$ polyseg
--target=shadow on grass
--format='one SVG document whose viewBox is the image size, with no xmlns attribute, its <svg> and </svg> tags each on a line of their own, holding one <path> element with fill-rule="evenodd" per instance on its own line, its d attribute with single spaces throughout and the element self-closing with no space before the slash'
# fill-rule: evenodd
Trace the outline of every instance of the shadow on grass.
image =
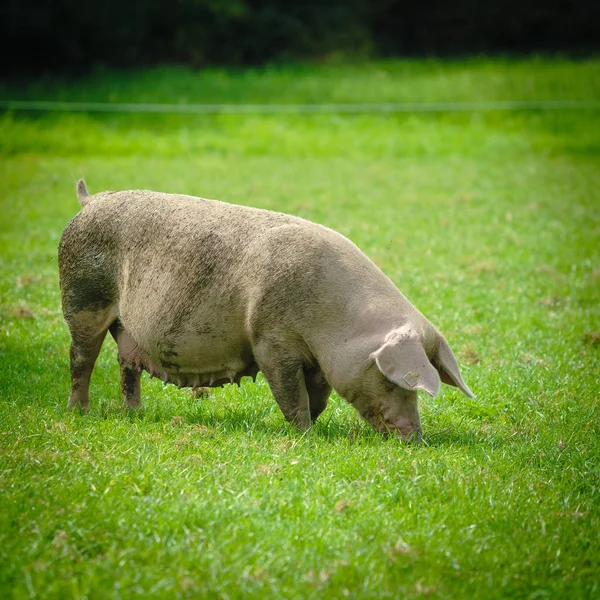
<svg viewBox="0 0 600 600">
<path fill-rule="evenodd" d="M 201 400 L 187 399 L 183 395 L 174 402 L 169 399 L 154 401 L 135 410 L 129 410 L 121 406 L 119 400 L 105 400 L 93 407 L 84 418 L 98 420 L 124 420 L 141 424 L 154 424 L 208 428 L 221 435 L 240 434 L 258 438 L 288 438 L 292 440 L 312 439 L 327 442 L 337 442 L 345 440 L 350 445 L 356 444 L 374 446 L 385 444 L 397 444 L 401 447 L 409 447 L 415 450 L 440 449 L 451 447 L 477 447 L 493 451 L 508 444 L 509 440 L 501 434 L 481 431 L 466 424 L 444 429 L 425 429 L 422 444 L 408 444 L 393 436 L 385 436 L 372 429 L 369 424 L 353 414 L 343 415 L 324 412 L 309 431 L 304 433 L 285 421 L 274 401 L 268 398 L 258 398 L 253 405 L 237 405 L 229 402 L 224 406 L 220 399 Z"/>
<path fill-rule="evenodd" d="M 461 428 L 456 428 L 425 432 L 423 440 L 423 446 L 433 448 L 442 448 L 450 446 L 459 446 L 463 447 L 474 446 L 482 446 L 488 449 L 495 449 L 504 446 L 508 443 L 508 439 L 504 436 L 494 433 L 487 432 L 483 433 L 475 429 Z"/>
<path fill-rule="evenodd" d="M 360 440 L 365 441 L 381 441 L 386 439 L 357 418 L 350 422 L 325 414 L 321 415 L 308 432 L 302 432 L 285 420 L 273 399 L 259 399 L 254 406 L 207 406 L 219 400 L 202 401 L 192 408 L 188 408 L 183 413 L 186 424 L 207 427 L 225 434 L 246 434 L 259 437 L 284 437 L 297 440 L 308 438 L 332 441 L 347 439 L 353 442 Z M 171 422 L 178 417 L 173 406 L 169 405 L 145 414 L 128 414 L 126 418 L 163 423 Z"/>
<path fill-rule="evenodd" d="M 293 439 L 309 438 L 333 442 L 347 439 L 349 443 L 376 445 L 383 443 L 402 443 L 377 433 L 350 409 L 339 399 L 330 401 L 330 406 L 307 433 L 302 433 L 284 420 L 265 383 L 248 384 L 239 388 L 223 389 L 209 399 L 197 400 L 188 392 L 160 388 L 155 382 L 143 381 L 147 396 L 156 398 L 145 402 L 141 408 L 133 411 L 125 409 L 118 397 L 98 397 L 98 392 L 107 394 L 108 375 L 100 386 L 92 384 L 91 409 L 84 419 L 101 421 L 123 419 L 140 423 L 169 423 L 181 418 L 185 424 L 207 427 L 223 434 L 241 433 L 261 437 L 286 437 Z M 65 412 L 69 385 L 67 352 L 58 347 L 56 342 L 29 338 L 18 340 L 14 337 L 9 337 L 0 352 L 4 367 L 0 376 L 0 385 L 5 401 L 17 401 L 18 407 L 41 403 L 54 406 L 60 413 Z M 493 449 L 506 445 L 509 441 L 501 435 L 482 431 L 465 424 L 456 427 L 437 430 L 425 428 L 423 443 L 413 448 L 430 448 L 482 446 Z"/>
<path fill-rule="evenodd" d="M 91 398 L 89 410 L 86 414 L 75 408 L 75 413 L 82 418 L 81 424 L 107 421 L 118 422 L 126 422 L 144 427 L 159 425 L 161 429 L 166 427 L 205 428 L 219 435 L 244 435 L 255 438 L 287 438 L 291 440 L 313 439 L 332 442 L 346 440 L 351 444 L 357 443 L 380 444 L 386 441 L 386 437 L 373 430 L 370 426 L 349 410 L 347 414 L 340 415 L 334 413 L 334 409 L 321 415 L 308 432 L 303 432 L 286 422 L 273 398 L 258 396 L 252 404 L 236 404 L 235 399 L 213 398 L 206 400 L 195 400 L 188 392 L 172 392 L 164 398 L 156 398 L 146 402 L 136 409 L 126 409 L 118 398 Z M 60 407 L 60 413 L 65 416 L 68 414 L 67 408 Z"/>
</svg>

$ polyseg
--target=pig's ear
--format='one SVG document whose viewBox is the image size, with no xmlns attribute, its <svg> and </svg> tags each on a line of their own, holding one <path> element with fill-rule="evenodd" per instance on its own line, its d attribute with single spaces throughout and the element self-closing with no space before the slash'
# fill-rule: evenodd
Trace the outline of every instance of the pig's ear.
<svg viewBox="0 0 600 600">
<path fill-rule="evenodd" d="M 399 330 L 388 335 L 384 344 L 376 351 L 372 355 L 381 373 L 388 379 L 397 385 L 408 390 L 423 390 L 433 397 L 439 393 L 440 385 L 440 378 L 436 369 L 430 362 L 418 337 Z"/>
<path fill-rule="evenodd" d="M 444 383 L 458 388 L 469 397 L 473 398 L 474 394 L 463 380 L 455 357 L 444 337 L 440 334 L 440 342 L 439 347 L 435 355 L 431 359 L 433 364 L 438 370 L 441 380 Z"/>
</svg>

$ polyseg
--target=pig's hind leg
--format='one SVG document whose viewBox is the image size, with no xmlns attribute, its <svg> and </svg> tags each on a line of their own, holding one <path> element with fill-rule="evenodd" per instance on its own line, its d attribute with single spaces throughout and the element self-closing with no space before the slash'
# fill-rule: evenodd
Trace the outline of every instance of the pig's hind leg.
<svg viewBox="0 0 600 600">
<path fill-rule="evenodd" d="M 94 365 L 109 327 L 114 318 L 113 307 L 105 307 L 99 310 L 90 307 L 70 314 L 66 319 L 71 335 L 70 358 L 71 389 L 68 406 L 71 410 L 79 405 L 83 411 L 87 410 L 89 406 L 89 390 L 90 380 Z"/>
<path fill-rule="evenodd" d="M 139 349 L 136 343 L 131 336 L 123 327 L 119 321 L 115 321 L 110 328 L 110 332 L 117 344 L 118 348 L 118 358 L 120 366 L 120 377 L 122 397 L 124 405 L 128 408 L 137 408 L 141 402 L 141 388 L 140 384 L 141 374 L 141 364 L 139 358 Z"/>
<path fill-rule="evenodd" d="M 261 340 L 254 348 L 254 354 L 256 361 L 268 382 L 274 397 L 286 419 L 304 432 L 311 427 L 310 401 L 305 380 L 303 362 L 301 358 L 291 353 L 281 346 Z"/>
</svg>

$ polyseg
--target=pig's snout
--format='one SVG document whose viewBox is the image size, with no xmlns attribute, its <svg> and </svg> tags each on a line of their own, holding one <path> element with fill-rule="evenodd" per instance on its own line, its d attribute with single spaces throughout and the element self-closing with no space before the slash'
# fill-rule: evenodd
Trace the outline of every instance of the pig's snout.
<svg viewBox="0 0 600 600">
<path fill-rule="evenodd" d="M 392 421 L 385 419 L 382 414 L 379 418 L 374 418 L 370 415 L 369 421 L 374 429 L 385 436 L 395 435 L 407 443 L 420 443 L 422 439 L 422 430 L 418 418 L 416 424 L 407 419 L 396 419 Z"/>
<path fill-rule="evenodd" d="M 419 428 L 412 428 L 396 429 L 395 432 L 403 441 L 410 443 L 414 443 L 419 444 L 422 440 L 422 430 L 419 426 Z"/>
<path fill-rule="evenodd" d="M 389 429 L 403 440 L 412 443 L 420 443 L 422 438 L 422 431 L 415 393 L 415 397 L 404 398 L 400 401 L 384 402 L 383 418 L 386 425 Z"/>
</svg>

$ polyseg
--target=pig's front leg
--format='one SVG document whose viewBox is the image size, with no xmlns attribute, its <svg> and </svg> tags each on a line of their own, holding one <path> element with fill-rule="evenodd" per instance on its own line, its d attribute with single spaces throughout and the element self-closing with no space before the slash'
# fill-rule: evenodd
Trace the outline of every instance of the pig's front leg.
<svg viewBox="0 0 600 600">
<path fill-rule="evenodd" d="M 261 341 L 254 347 L 254 356 L 260 369 L 266 377 L 274 397 L 286 419 L 303 431 L 307 431 L 311 425 L 310 402 L 304 375 L 303 360 L 277 344 Z"/>
<path fill-rule="evenodd" d="M 305 371 L 305 381 L 309 397 L 311 421 L 314 422 L 325 409 L 332 390 L 332 386 L 327 381 L 321 369 L 318 366 L 309 370 Z"/>
</svg>

